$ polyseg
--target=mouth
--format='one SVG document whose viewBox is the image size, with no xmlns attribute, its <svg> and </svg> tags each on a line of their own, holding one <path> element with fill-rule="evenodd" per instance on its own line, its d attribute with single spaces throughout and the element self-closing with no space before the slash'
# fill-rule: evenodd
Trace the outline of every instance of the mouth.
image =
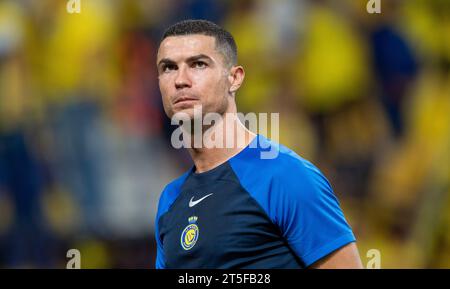
<svg viewBox="0 0 450 289">
<path fill-rule="evenodd" d="M 174 102 L 174 104 L 185 103 L 198 101 L 198 99 L 193 97 L 186 96 L 182 96 L 177 98 L 176 98 Z"/>
</svg>

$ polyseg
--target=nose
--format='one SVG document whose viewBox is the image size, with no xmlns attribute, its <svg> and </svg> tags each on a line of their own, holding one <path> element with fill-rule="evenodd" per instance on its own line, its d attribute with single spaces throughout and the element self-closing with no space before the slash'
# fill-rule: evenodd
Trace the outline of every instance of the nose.
<svg viewBox="0 0 450 289">
<path fill-rule="evenodd" d="M 177 89 L 181 89 L 187 87 L 191 87 L 191 81 L 187 71 L 186 67 L 180 67 L 177 72 L 177 75 L 175 81 L 175 85 Z"/>
</svg>

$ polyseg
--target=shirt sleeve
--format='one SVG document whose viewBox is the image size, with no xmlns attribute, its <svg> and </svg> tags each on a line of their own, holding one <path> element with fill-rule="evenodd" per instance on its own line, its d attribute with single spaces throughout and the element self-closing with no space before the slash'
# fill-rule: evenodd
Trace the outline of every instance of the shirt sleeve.
<svg viewBox="0 0 450 289">
<path fill-rule="evenodd" d="M 161 240 L 159 230 L 159 221 L 161 216 L 166 210 L 167 205 L 166 194 L 167 186 L 163 191 L 160 198 L 158 206 L 158 210 L 157 215 L 155 221 L 155 237 L 157 249 L 156 255 L 155 268 L 158 269 L 164 269 L 166 268 L 165 263 L 165 259 L 162 241 Z"/>
<path fill-rule="evenodd" d="M 277 185 L 275 181 L 276 199 L 275 220 L 281 229 L 284 236 L 292 248 L 302 261 L 306 267 L 310 265 L 343 246 L 355 240 L 352 230 L 348 224 L 341 209 L 338 201 L 328 181 L 318 169 L 311 164 L 307 163 L 280 178 Z"/>
<path fill-rule="evenodd" d="M 164 253 L 163 249 L 162 244 L 158 235 L 158 230 L 156 230 L 156 235 L 155 237 L 157 245 L 157 254 L 156 258 L 155 267 L 157 269 L 165 269 Z"/>
</svg>

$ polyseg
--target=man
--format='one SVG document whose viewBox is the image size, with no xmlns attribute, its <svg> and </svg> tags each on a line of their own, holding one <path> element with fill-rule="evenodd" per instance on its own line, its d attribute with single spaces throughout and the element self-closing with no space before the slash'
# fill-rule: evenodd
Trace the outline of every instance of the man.
<svg viewBox="0 0 450 289">
<path fill-rule="evenodd" d="M 352 231 L 345 219 L 329 183 L 316 167 L 290 150 L 246 129 L 237 118 L 235 95 L 244 80 L 244 69 L 237 64 L 237 47 L 230 33 L 213 23 L 201 20 L 189 20 L 175 24 L 166 30 L 159 47 L 157 58 L 159 81 L 165 111 L 170 118 L 182 113 L 192 121 L 196 118 L 195 108 L 201 106 L 203 116 L 209 113 L 217 113 L 223 117 L 212 125 L 202 127 L 202 132 L 211 131 L 213 136 L 245 145 L 228 148 L 197 146 L 188 149 L 194 163 L 193 168 L 166 186 L 160 198 L 156 222 L 157 257 L 156 268 L 362 268 Z M 268 146 L 277 147 L 278 155 L 274 158 L 261 158 L 261 152 Z M 228 129 L 228 123 L 234 124 L 235 130 Z M 195 138 L 195 132 L 190 132 L 191 140 Z"/>
</svg>

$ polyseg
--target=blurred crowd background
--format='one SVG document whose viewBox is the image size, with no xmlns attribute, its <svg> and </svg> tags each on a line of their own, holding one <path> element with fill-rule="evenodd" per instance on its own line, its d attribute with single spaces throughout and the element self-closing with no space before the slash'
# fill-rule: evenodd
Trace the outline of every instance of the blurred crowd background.
<svg viewBox="0 0 450 289">
<path fill-rule="evenodd" d="M 231 0 L 227 1 L 189 0 L 81 0 L 81 13 L 69 14 L 66 9 L 67 0 L 0 0 L 0 268 L 66 268 L 66 251 L 74 247 L 81 251 L 81 268 L 153 268 L 155 255 L 154 223 L 158 199 L 164 185 L 185 171 L 192 164 L 187 152 L 171 149 L 170 136 L 173 129 L 163 111 L 158 87 L 155 60 L 158 42 L 165 28 L 176 21 L 191 18 L 212 20 L 228 29 L 235 37 L 238 47 L 239 61 L 246 69 L 245 83 L 236 96 L 240 112 L 280 112 L 280 141 L 317 165 L 329 179 L 357 238 L 363 264 L 370 260 L 366 255 L 369 248 L 381 251 L 381 268 L 450 268 L 450 0 L 381 0 L 381 14 L 369 14 L 366 10 L 367 0 Z"/>
</svg>

